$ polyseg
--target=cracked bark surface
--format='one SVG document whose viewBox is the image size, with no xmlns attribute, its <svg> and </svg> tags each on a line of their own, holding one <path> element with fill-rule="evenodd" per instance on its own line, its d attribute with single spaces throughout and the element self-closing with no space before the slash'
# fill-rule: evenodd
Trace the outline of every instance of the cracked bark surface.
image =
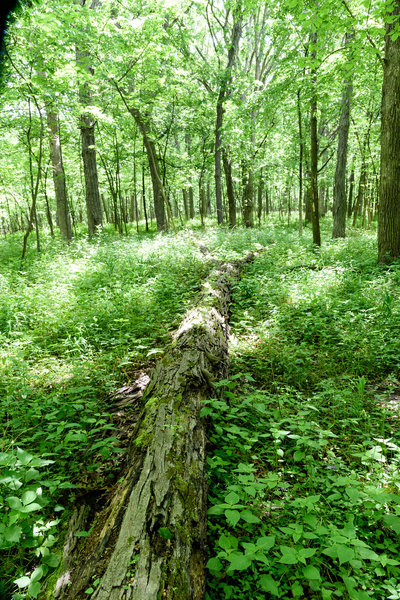
<svg viewBox="0 0 400 600">
<path fill-rule="evenodd" d="M 204 598 L 204 564 L 206 533 L 207 484 L 205 469 L 206 434 L 204 421 L 200 417 L 202 401 L 210 396 L 213 382 L 227 376 L 229 367 L 228 350 L 228 315 L 232 282 L 239 277 L 240 265 L 253 259 L 252 253 L 240 262 L 219 264 L 207 280 L 196 307 L 187 313 L 174 337 L 171 349 L 155 368 L 143 397 L 144 409 L 131 445 L 127 472 L 117 485 L 111 503 L 95 517 L 91 535 L 84 542 L 78 553 L 63 562 L 69 568 L 59 579 L 54 597 L 69 600 L 78 600 L 88 597 L 85 591 L 95 579 L 101 580 L 91 597 L 97 600 L 199 600 Z"/>
</svg>

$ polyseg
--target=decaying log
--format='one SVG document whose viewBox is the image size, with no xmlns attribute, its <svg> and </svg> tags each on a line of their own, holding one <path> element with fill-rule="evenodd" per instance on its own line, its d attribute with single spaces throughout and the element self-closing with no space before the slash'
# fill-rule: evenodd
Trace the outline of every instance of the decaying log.
<svg viewBox="0 0 400 600">
<path fill-rule="evenodd" d="M 240 263 L 249 262 L 254 255 L 249 255 L 245 260 L 220 265 L 207 280 L 197 306 L 186 315 L 174 337 L 171 349 L 157 365 L 143 396 L 144 409 L 131 444 L 127 471 L 116 487 L 111 503 L 96 516 L 90 536 L 85 541 L 58 581 L 57 599 L 78 600 L 90 597 L 99 600 L 200 600 L 204 598 L 204 563 L 206 528 L 206 507 L 207 487 L 205 469 L 205 455 L 206 435 L 203 421 L 199 415 L 203 400 L 210 396 L 213 381 L 226 377 L 228 372 L 228 316 L 231 283 L 239 276 Z M 94 590 L 90 596 L 84 591 L 92 586 Z"/>
</svg>

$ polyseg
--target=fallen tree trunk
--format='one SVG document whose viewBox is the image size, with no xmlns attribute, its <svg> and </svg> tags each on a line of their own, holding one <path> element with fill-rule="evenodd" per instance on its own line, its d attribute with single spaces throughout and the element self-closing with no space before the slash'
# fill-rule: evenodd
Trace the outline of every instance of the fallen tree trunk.
<svg viewBox="0 0 400 600">
<path fill-rule="evenodd" d="M 130 450 L 127 472 L 117 486 L 110 504 L 97 515 L 91 533 L 76 554 L 64 556 L 64 573 L 58 580 L 53 597 L 68 600 L 88 598 L 87 589 L 96 581 L 91 598 L 98 600 L 199 600 L 204 598 L 204 561 L 205 551 L 207 483 L 205 469 L 205 455 L 206 435 L 203 421 L 199 415 L 203 400 L 210 396 L 213 382 L 228 375 L 228 314 L 231 284 L 239 275 L 240 264 L 252 260 L 252 254 L 241 261 L 222 264 L 214 270 L 205 285 L 197 306 L 186 315 L 174 337 L 172 348 L 156 367 L 143 397 L 144 407 Z"/>
</svg>

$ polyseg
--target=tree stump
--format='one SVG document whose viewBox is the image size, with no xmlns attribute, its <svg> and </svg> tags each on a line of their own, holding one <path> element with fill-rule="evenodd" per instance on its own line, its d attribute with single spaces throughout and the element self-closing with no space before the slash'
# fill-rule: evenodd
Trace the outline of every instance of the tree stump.
<svg viewBox="0 0 400 600">
<path fill-rule="evenodd" d="M 92 586 L 94 590 L 89 597 L 98 600 L 200 600 L 204 598 L 204 564 L 206 532 L 207 486 L 205 458 L 206 436 L 204 420 L 200 418 L 201 402 L 209 397 L 214 381 L 227 377 L 229 365 L 228 354 L 228 317 L 231 283 L 239 277 L 240 265 L 253 259 L 252 253 L 241 261 L 220 264 L 206 281 L 196 308 L 187 313 L 174 337 L 171 349 L 155 368 L 143 397 L 144 408 L 131 444 L 127 471 L 118 484 L 110 504 L 95 517 L 91 535 L 82 542 L 82 547 L 64 562 L 69 568 L 58 580 L 53 597 L 65 600 L 77 600 L 88 598 L 87 589 Z"/>
</svg>

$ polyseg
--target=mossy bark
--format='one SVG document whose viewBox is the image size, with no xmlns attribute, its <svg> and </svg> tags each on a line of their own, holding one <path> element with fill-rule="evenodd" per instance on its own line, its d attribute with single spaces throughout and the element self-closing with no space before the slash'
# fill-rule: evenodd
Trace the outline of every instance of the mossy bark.
<svg viewBox="0 0 400 600">
<path fill-rule="evenodd" d="M 59 581 L 58 598 L 78 600 L 89 597 L 85 592 L 96 579 L 100 580 L 90 597 L 99 600 L 199 600 L 204 598 L 204 565 L 206 530 L 206 509 L 207 483 L 205 469 L 206 431 L 200 413 L 202 401 L 211 395 L 212 382 L 228 375 L 228 315 L 231 282 L 239 276 L 239 264 L 228 263 L 217 267 L 207 281 L 197 306 L 185 316 L 174 338 L 171 350 L 155 368 L 144 396 L 144 408 L 131 446 L 128 471 L 116 487 L 112 502 L 98 514 L 90 537 L 85 540 L 78 556 L 75 555 L 72 565 Z"/>
</svg>

